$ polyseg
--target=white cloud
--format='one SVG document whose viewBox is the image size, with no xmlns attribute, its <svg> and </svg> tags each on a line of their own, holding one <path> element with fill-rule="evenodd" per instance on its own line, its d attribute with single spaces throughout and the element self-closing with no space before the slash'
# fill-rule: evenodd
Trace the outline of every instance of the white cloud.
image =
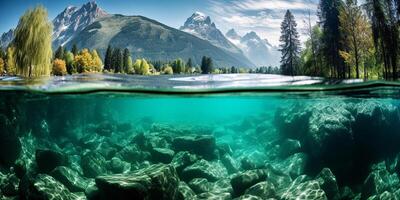
<svg viewBox="0 0 400 200">
<path fill-rule="evenodd" d="M 301 36 L 300 39 L 304 42 L 306 38 L 304 29 L 306 28 L 306 20 L 308 23 L 308 11 L 311 11 L 311 20 L 312 24 L 316 24 L 317 18 L 316 13 L 318 5 L 318 0 L 237 0 L 225 1 L 209 0 L 209 6 L 208 13 L 216 23 L 217 26 L 223 31 L 233 28 L 242 35 L 248 32 L 253 31 L 257 32 L 262 37 L 267 39 L 272 44 L 276 46 L 279 45 L 280 29 L 280 25 L 287 9 L 291 10 L 295 17 L 298 24 L 298 30 Z"/>
</svg>

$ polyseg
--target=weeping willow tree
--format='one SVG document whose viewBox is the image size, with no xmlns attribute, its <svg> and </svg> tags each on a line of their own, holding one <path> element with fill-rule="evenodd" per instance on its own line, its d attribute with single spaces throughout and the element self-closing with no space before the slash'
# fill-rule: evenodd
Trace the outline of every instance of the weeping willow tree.
<svg viewBox="0 0 400 200">
<path fill-rule="evenodd" d="M 17 27 L 15 31 L 15 37 L 13 41 L 13 45 L 15 48 L 15 58 L 17 69 L 17 74 L 26 77 L 49 76 L 51 69 L 51 60 L 52 56 L 51 41 L 52 26 L 48 19 L 48 14 L 45 8 L 41 6 L 39 6 L 33 9 L 29 9 L 20 19 Z"/>
</svg>

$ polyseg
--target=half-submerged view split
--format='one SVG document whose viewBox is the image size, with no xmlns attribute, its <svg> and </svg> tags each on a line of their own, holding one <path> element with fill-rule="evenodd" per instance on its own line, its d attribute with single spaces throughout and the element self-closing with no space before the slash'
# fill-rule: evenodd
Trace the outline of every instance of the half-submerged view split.
<svg viewBox="0 0 400 200">
<path fill-rule="evenodd" d="M 396 0 L 207 0 L 113 0 L 85 1 L 12 0 L 0 2 L 0 57 L 0 200 L 259 200 L 400 200 L 400 27 L 400 2 Z"/>
</svg>

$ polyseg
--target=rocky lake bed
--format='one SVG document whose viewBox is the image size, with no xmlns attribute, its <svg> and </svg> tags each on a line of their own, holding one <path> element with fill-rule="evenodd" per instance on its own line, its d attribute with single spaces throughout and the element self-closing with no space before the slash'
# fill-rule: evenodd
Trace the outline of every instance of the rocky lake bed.
<svg viewBox="0 0 400 200">
<path fill-rule="evenodd" d="M 135 123 L 119 122 L 108 115 L 102 116 L 95 115 L 96 119 L 87 121 L 84 125 L 76 126 L 78 115 L 74 117 L 64 115 L 69 109 L 58 112 L 57 116 L 49 114 L 50 108 L 40 113 L 26 115 L 29 111 L 28 107 L 10 107 L 12 100 L 5 100 L 1 105 L 0 126 L 1 143 L 0 164 L 0 199 L 162 199 L 235 199 L 239 200 L 276 199 L 288 200 L 297 199 L 400 199 L 400 106 L 393 101 L 327 99 L 304 102 L 296 102 L 252 116 L 218 125 L 184 125 L 158 122 L 151 119 L 139 119 Z M 83 108 L 76 106 L 78 110 Z"/>
</svg>

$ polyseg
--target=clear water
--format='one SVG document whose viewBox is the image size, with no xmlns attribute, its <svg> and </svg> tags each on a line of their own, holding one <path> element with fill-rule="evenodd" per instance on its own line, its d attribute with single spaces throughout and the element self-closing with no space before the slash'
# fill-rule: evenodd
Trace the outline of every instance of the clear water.
<svg viewBox="0 0 400 200">
<path fill-rule="evenodd" d="M 112 197 L 119 199 L 295 199 L 343 199 L 394 198 L 400 194 L 400 182 L 397 174 L 400 170 L 400 89 L 397 82 L 329 81 L 319 78 L 266 75 L 228 75 L 171 77 L 167 76 L 149 77 L 114 75 L 85 75 L 42 80 L 29 80 L 7 77 L 0 81 L 1 148 L 0 159 L 0 198 L 52 199 L 108 199 Z M 184 151 L 196 158 L 191 162 L 184 164 L 178 162 Z M 188 140 L 188 145 L 178 146 L 181 138 Z M 144 184 L 145 174 L 151 177 L 150 183 Z M 202 144 L 196 136 L 206 137 Z M 166 174 L 165 167 L 170 171 Z"/>
</svg>

